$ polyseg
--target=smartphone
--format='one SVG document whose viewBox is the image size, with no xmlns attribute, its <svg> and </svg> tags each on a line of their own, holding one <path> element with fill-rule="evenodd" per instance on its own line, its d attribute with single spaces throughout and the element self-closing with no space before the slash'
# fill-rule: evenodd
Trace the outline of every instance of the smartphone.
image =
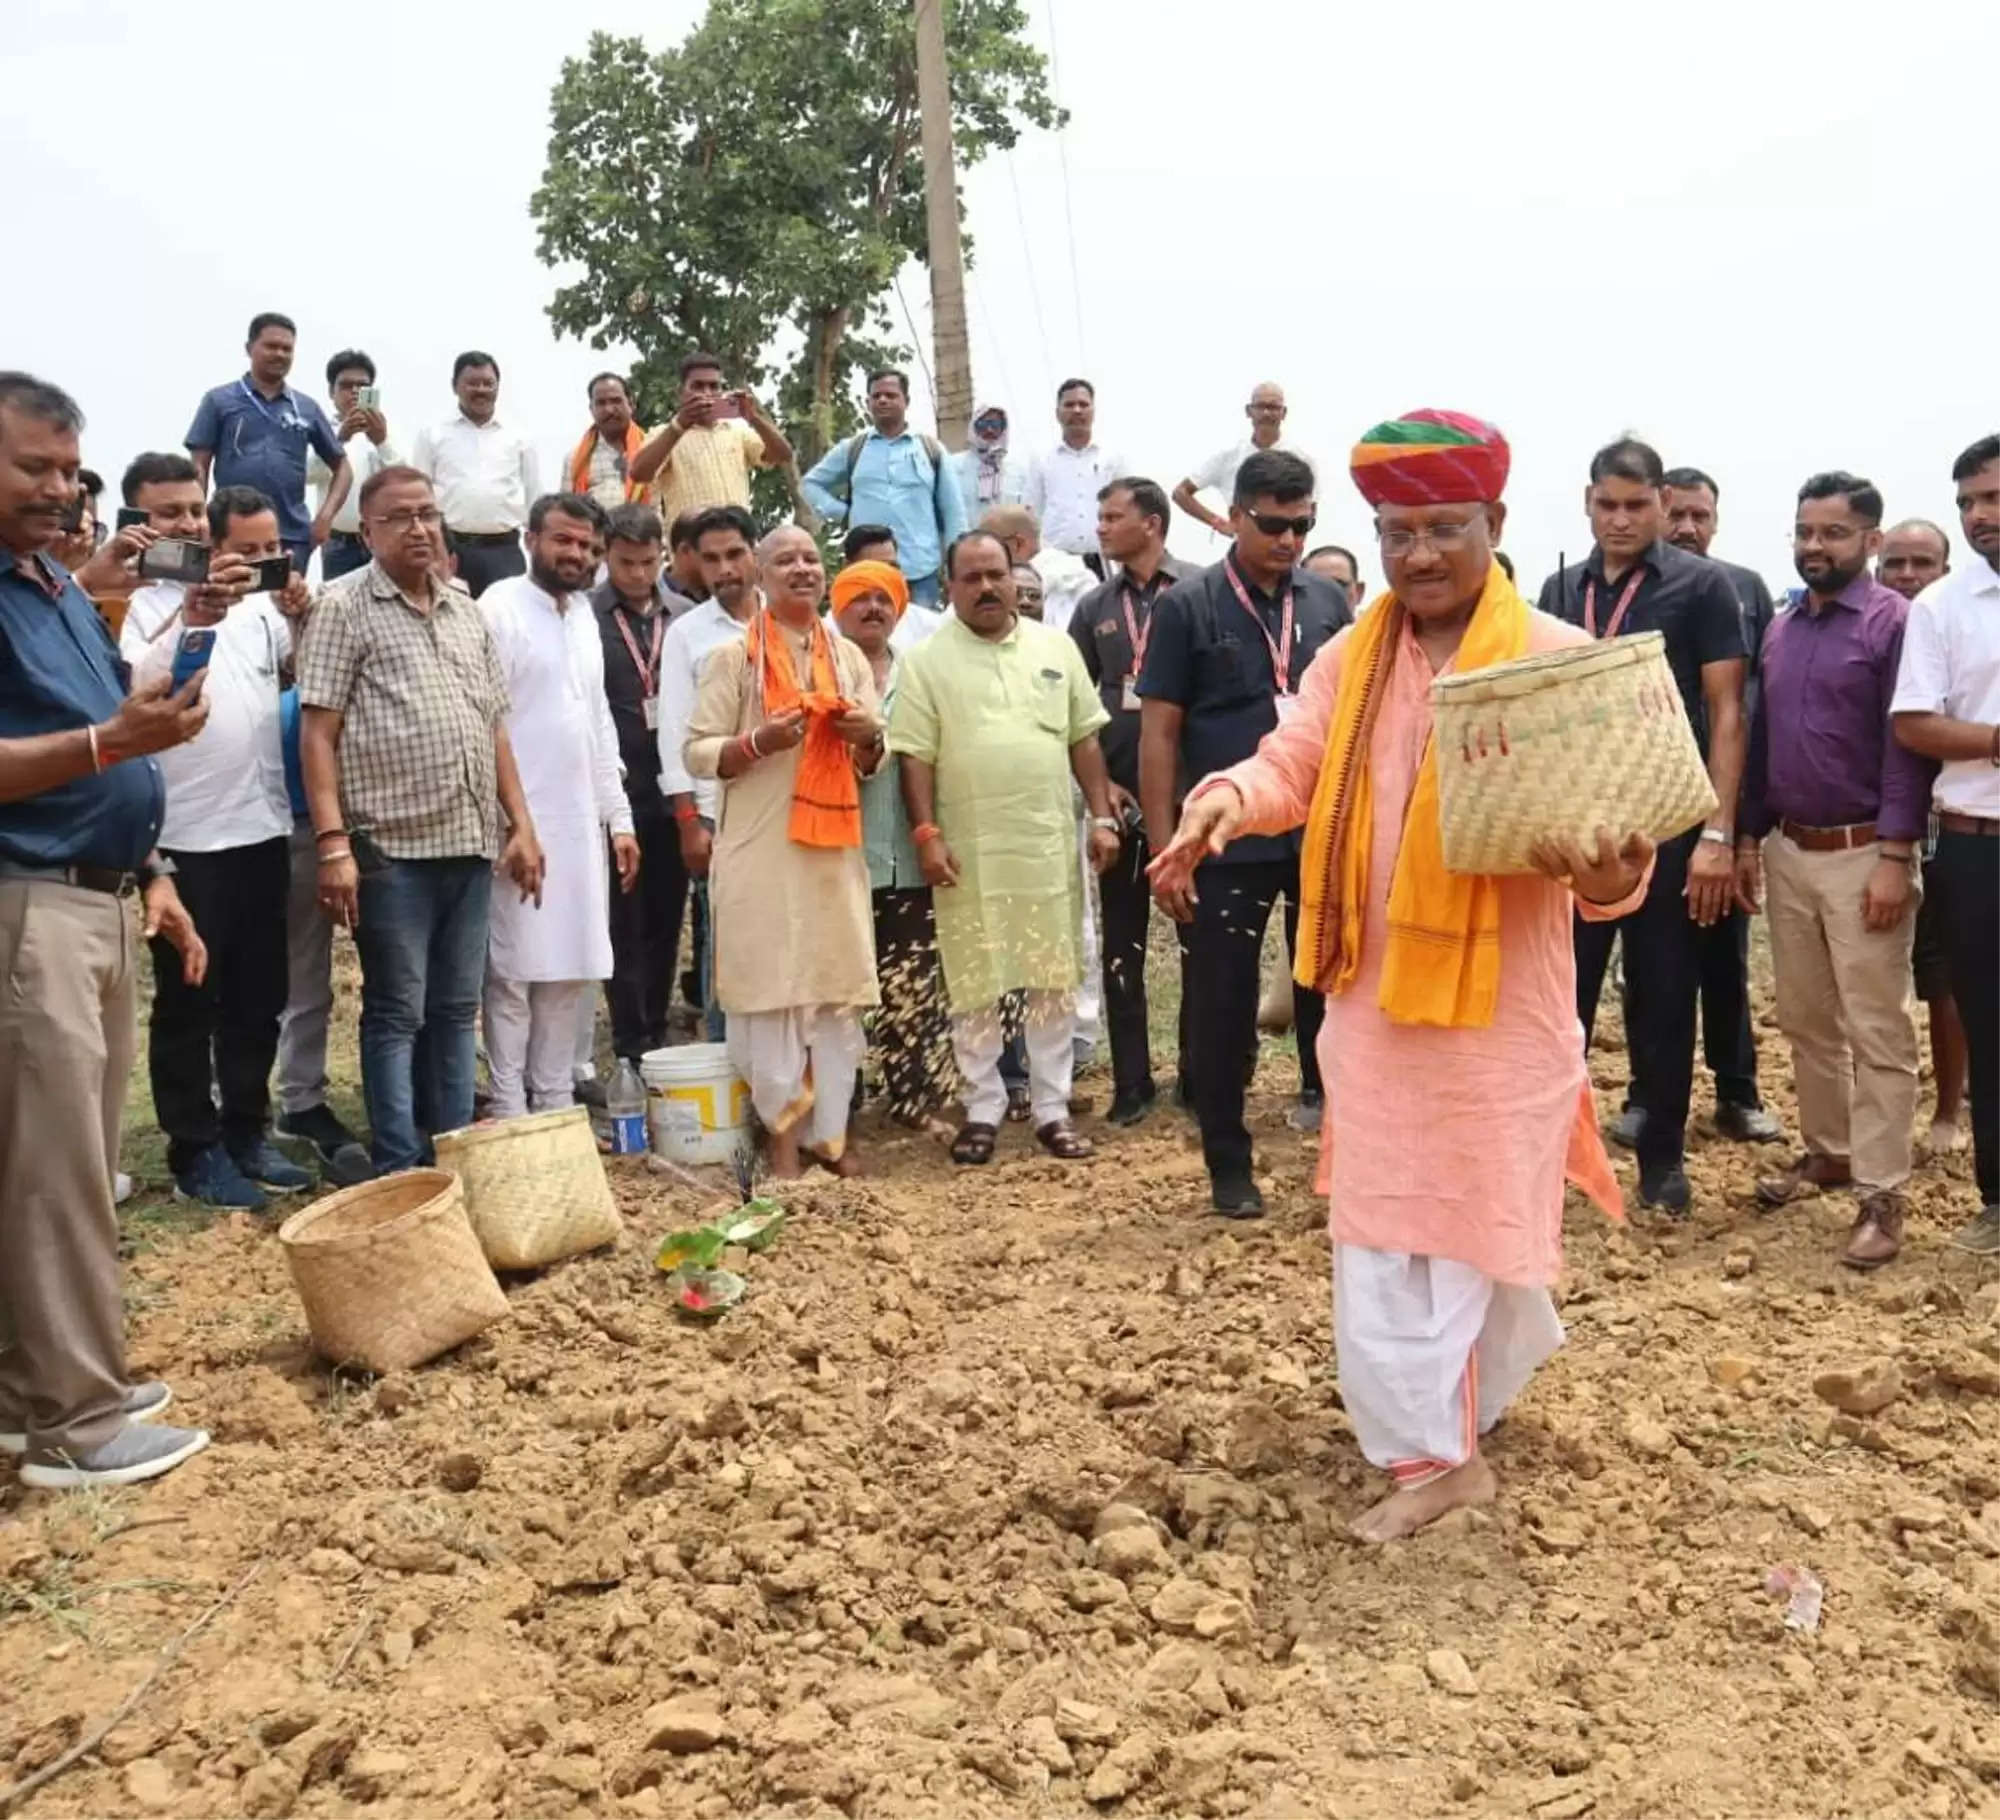
<svg viewBox="0 0 2000 1820">
<path fill-rule="evenodd" d="M 379 386 L 371 384 L 357 389 L 356 396 L 356 408 L 367 410 L 380 409 L 381 393 Z"/>
<path fill-rule="evenodd" d="M 79 491 L 69 507 L 65 510 L 61 522 L 61 528 L 65 533 L 72 534 L 79 532 L 82 528 L 88 503 L 86 495 Z"/>
<path fill-rule="evenodd" d="M 139 557 L 136 571 L 142 579 L 190 583 L 204 580 L 208 572 L 209 552 L 205 546 L 185 539 L 163 538 L 150 545 Z"/>
<path fill-rule="evenodd" d="M 282 591 L 289 583 L 292 573 L 290 555 L 280 555 L 252 563 L 255 578 L 251 593 L 274 593 Z"/>
<path fill-rule="evenodd" d="M 736 393 L 730 392 L 719 396 L 712 414 L 712 419 L 742 418 L 743 414 L 742 402 Z"/>
<path fill-rule="evenodd" d="M 150 515 L 148 511 L 142 508 L 130 507 L 120 507 L 116 514 L 116 528 L 120 530 L 149 523 Z"/>
<path fill-rule="evenodd" d="M 170 688 L 177 693 L 197 674 L 208 667 L 216 638 L 215 628 L 188 628 L 181 634 L 172 665 Z"/>
</svg>

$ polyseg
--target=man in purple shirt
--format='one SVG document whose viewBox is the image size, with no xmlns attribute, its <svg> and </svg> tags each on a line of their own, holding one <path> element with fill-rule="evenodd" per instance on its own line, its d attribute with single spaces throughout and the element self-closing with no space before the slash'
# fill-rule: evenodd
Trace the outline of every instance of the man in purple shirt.
<svg viewBox="0 0 2000 1820">
<path fill-rule="evenodd" d="M 1759 1197 L 1772 1206 L 1851 1183 L 1860 1203 L 1842 1262 L 1861 1270 L 1886 1265 L 1900 1250 L 1918 1083 L 1918 1052 L 1910 1001 L 1916 851 L 1926 828 L 1931 768 L 1895 742 L 1890 720 L 1909 602 L 1871 577 L 1868 566 L 1881 544 L 1882 497 L 1869 482 L 1846 472 L 1815 475 L 1799 490 L 1793 559 L 1807 590 L 1798 605 L 1773 622 L 1764 644 L 1762 710 L 1750 737 L 1738 850 L 1738 901 L 1755 911 L 1764 862 L 1768 862 L 1769 921 L 1779 1023 L 1792 1049 L 1804 1153 L 1787 1173 L 1758 1183 Z"/>
</svg>

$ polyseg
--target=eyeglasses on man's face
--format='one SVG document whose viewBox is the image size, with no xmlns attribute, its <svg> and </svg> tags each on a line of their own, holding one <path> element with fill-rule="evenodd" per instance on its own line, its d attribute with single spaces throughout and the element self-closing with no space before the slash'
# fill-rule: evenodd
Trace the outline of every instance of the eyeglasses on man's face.
<svg viewBox="0 0 2000 1820">
<path fill-rule="evenodd" d="M 1471 543 L 1473 530 L 1479 520 L 1475 518 L 1462 521 L 1440 523 L 1416 530 L 1391 530 L 1378 533 L 1378 545 L 1385 558 L 1399 558 L 1412 552 L 1419 542 L 1427 542 L 1431 548 L 1441 554 L 1451 554 L 1465 549 Z"/>
<path fill-rule="evenodd" d="M 420 526 L 427 530 L 439 527 L 443 524 L 443 513 L 434 505 L 421 508 L 413 508 L 377 515 L 369 521 L 375 525 L 392 533 L 401 534 Z"/>
</svg>

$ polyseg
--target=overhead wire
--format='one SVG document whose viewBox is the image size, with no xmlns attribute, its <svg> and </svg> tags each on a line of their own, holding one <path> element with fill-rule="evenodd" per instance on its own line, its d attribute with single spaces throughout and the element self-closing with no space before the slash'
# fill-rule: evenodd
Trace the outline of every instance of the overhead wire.
<svg viewBox="0 0 2000 1820">
<path fill-rule="evenodd" d="M 937 393 L 929 362 L 924 353 L 924 340 L 917 330 L 912 313 L 905 297 L 898 272 L 892 276 L 892 284 L 910 334 L 913 349 L 931 396 L 934 410 L 936 407 Z"/>
<path fill-rule="evenodd" d="M 1012 148 L 1006 150 L 1006 162 L 1014 197 L 1017 221 L 1022 242 L 1024 264 L 1027 274 L 1038 334 L 1045 389 L 1052 388 L 1054 382 L 1048 335 L 1022 195 Z"/>
<path fill-rule="evenodd" d="M 1089 365 L 1086 338 L 1070 174 L 1067 160 L 1066 127 L 1058 130 L 1056 137 L 1064 204 L 1068 250 L 1078 342 L 1078 364 Z M 1062 93 L 1054 0 L 1045 0 L 1050 50 L 1050 76 L 1059 101 Z"/>
</svg>

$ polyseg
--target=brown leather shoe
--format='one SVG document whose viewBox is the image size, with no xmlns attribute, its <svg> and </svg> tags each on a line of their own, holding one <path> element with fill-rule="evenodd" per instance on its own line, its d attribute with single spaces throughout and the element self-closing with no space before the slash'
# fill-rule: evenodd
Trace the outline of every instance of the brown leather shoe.
<svg viewBox="0 0 2000 1820">
<path fill-rule="evenodd" d="M 1876 1191 L 1863 1201 L 1842 1260 L 1845 1265 L 1860 1270 L 1874 1270 L 1895 1259 L 1900 1251 L 1904 1228 L 1904 1206 L 1901 1196 L 1892 1191 Z"/>
<path fill-rule="evenodd" d="M 1829 1188 L 1848 1186 L 1852 1180 L 1849 1161 L 1845 1158 L 1830 1157 L 1808 1152 L 1800 1156 L 1782 1175 L 1760 1178 L 1755 1186 L 1758 1199 L 1767 1206 L 1779 1207 Z"/>
</svg>

